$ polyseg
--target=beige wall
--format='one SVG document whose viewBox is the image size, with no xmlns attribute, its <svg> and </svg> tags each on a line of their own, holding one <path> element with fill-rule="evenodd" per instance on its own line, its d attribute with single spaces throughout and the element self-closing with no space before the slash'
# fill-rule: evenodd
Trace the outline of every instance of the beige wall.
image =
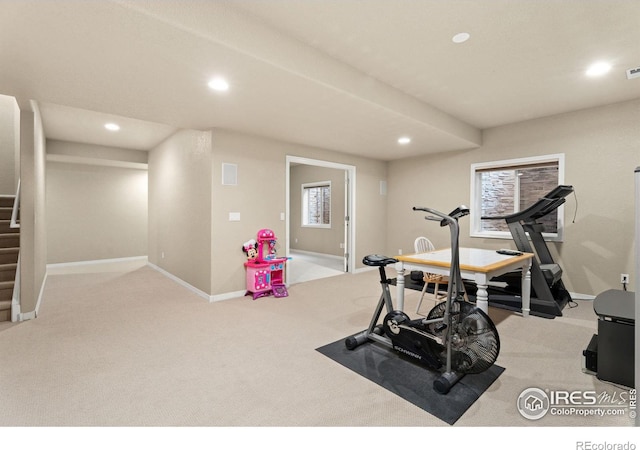
<svg viewBox="0 0 640 450">
<path fill-rule="evenodd" d="M 21 314 L 29 314 L 35 312 L 46 274 L 47 249 L 45 196 L 46 170 L 46 151 L 44 133 L 40 116 L 36 103 L 31 102 L 28 109 L 22 106 L 20 114 L 20 174 L 21 180 L 20 239 L 21 301 Z"/>
<path fill-rule="evenodd" d="M 345 170 L 335 169 L 302 164 L 290 167 L 290 247 L 293 249 L 340 256 L 344 256 L 344 250 L 339 245 L 344 242 L 345 184 Z M 318 182 L 331 181 L 331 228 L 302 227 L 302 184 L 307 183 Z"/>
<path fill-rule="evenodd" d="M 64 263 L 141 256 L 147 255 L 148 212 L 147 203 L 147 174 L 146 165 L 149 152 L 80 143 L 52 140 L 47 140 L 47 181 L 46 185 L 47 209 L 48 263 Z"/>
<path fill-rule="evenodd" d="M 243 264 L 247 258 L 241 250 L 242 243 L 256 236 L 256 232 L 261 228 L 271 228 L 279 239 L 279 254 L 284 256 L 286 227 L 285 222 L 280 220 L 280 213 L 286 210 L 286 155 L 356 166 L 356 267 L 362 267 L 361 258 L 368 253 L 376 253 L 385 248 L 386 232 L 386 197 L 379 195 L 379 180 L 386 180 L 386 166 L 384 162 L 308 147 L 220 130 L 213 130 L 213 141 L 212 250 L 213 269 L 212 274 L 212 294 L 221 294 L 245 290 L 245 270 Z M 238 186 L 222 186 L 221 181 L 221 171 L 222 163 L 238 164 Z M 241 218 L 240 222 L 229 222 L 229 212 L 240 212 Z"/>
<path fill-rule="evenodd" d="M 17 180 L 19 152 L 19 124 L 20 112 L 15 98 L 8 96 L 0 95 L 0 195 L 15 195 L 16 192 Z"/>
<path fill-rule="evenodd" d="M 141 256 L 147 256 L 147 171 L 143 170 L 95 165 L 64 163 L 48 161 L 47 165 L 46 204 L 47 215 L 48 263 L 61 263 Z"/>
<path fill-rule="evenodd" d="M 640 100 L 632 101 L 488 129 L 484 133 L 483 145 L 478 149 L 396 161 L 389 164 L 388 253 L 412 251 L 414 237 L 425 234 L 438 247 L 448 246 L 449 239 L 448 230 L 440 228 L 436 223 L 424 221 L 423 215 L 412 211 L 412 206 L 428 206 L 447 213 L 457 205 L 470 203 L 470 165 L 476 163 L 558 153 L 565 153 L 565 183 L 575 186 L 578 204 L 573 196 L 568 197 L 565 206 L 565 238 L 563 243 L 549 243 L 550 250 L 563 269 L 563 280 L 570 291 L 593 295 L 610 288 L 620 288 L 620 273 L 632 274 L 629 289 L 634 290 L 634 228 L 635 218 L 633 177 L 634 169 L 640 165 L 640 130 L 637 117 L 640 110 Z M 469 237 L 469 218 L 461 220 L 461 245 L 494 249 L 505 247 L 515 248 L 512 241 Z M 577 207 L 575 223 L 571 222 Z"/>
<path fill-rule="evenodd" d="M 176 133 L 150 152 L 148 160 L 149 192 L 148 256 L 149 261 L 207 294 L 211 294 L 211 229 L 212 198 L 211 193 L 211 132 L 184 130 Z"/>
<path fill-rule="evenodd" d="M 410 210 L 412 206 L 428 206 L 447 212 L 457 205 L 470 203 L 470 165 L 476 163 L 564 152 L 566 159 L 565 183 L 574 185 L 579 200 L 576 222 L 571 223 L 577 202 L 569 196 L 565 210 L 565 242 L 550 244 L 551 251 L 563 267 L 565 282 L 570 291 L 593 295 L 611 287 L 618 287 L 621 272 L 632 274 L 630 289 L 634 289 L 634 223 L 633 171 L 640 163 L 637 145 L 640 135 L 635 116 L 640 107 L 638 100 L 489 129 L 484 132 L 484 144 L 478 149 L 402 160 L 389 163 L 222 130 L 207 132 L 181 130 L 149 153 L 148 255 L 151 262 L 209 294 L 215 296 L 244 290 L 244 254 L 239 247 L 261 228 L 272 228 L 280 240 L 280 254 L 284 253 L 287 230 L 279 215 L 285 211 L 286 156 L 290 155 L 356 166 L 356 267 L 361 268 L 364 254 L 385 252 L 393 256 L 399 250 L 410 253 L 416 235 L 428 235 L 437 246 L 448 246 L 449 232 Z M 23 312 L 33 311 L 45 273 L 47 257 L 47 228 L 47 213 L 45 209 L 45 142 L 38 112 L 23 111 L 21 117 L 23 200 Z M 510 241 L 469 238 L 469 221 L 464 218 L 461 222 L 461 245 L 489 248 L 512 246 Z M 238 186 L 225 186 L 221 183 L 221 163 L 238 164 Z M 61 181 L 64 163 L 50 164 L 53 182 Z M 379 189 L 382 180 L 388 181 L 388 196 L 381 195 Z M 240 222 L 229 221 L 229 212 L 240 212 Z"/>
</svg>

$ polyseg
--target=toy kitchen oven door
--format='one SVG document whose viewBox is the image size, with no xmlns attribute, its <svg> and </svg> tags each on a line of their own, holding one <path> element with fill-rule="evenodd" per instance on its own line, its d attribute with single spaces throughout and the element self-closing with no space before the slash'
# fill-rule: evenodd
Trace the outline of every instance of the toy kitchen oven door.
<svg viewBox="0 0 640 450">
<path fill-rule="evenodd" d="M 268 229 L 261 229 L 257 235 L 257 240 L 251 240 L 244 244 L 243 249 L 248 257 L 248 261 L 244 263 L 246 270 L 246 287 L 247 291 L 245 295 L 252 295 L 254 300 L 260 297 L 272 295 L 275 297 L 285 297 L 289 295 L 284 282 L 285 265 L 288 258 L 284 257 L 278 257 L 276 253 L 276 245 L 277 239 L 273 231 Z"/>
</svg>

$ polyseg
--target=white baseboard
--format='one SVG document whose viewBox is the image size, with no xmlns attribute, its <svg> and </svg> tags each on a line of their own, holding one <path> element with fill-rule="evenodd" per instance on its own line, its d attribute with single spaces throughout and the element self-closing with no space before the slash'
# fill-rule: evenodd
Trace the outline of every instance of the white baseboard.
<svg viewBox="0 0 640 450">
<path fill-rule="evenodd" d="M 128 263 L 134 263 L 138 262 L 148 266 L 161 273 L 209 302 L 214 302 L 243 297 L 247 291 L 239 291 L 213 295 L 208 294 L 187 282 L 154 264 L 148 261 L 148 256 L 139 256 L 137 257 L 129 257 L 109 259 L 71 262 L 65 263 L 53 263 L 47 265 L 47 272 L 52 274 L 64 272 L 74 268 L 88 267 L 97 266 L 102 264 L 107 265 L 114 265 Z M 22 317 L 26 317 L 26 314 L 22 314 Z M 34 311 L 34 318 L 36 314 Z"/>
<path fill-rule="evenodd" d="M 147 262 L 147 265 L 157 271 L 196 294 L 210 302 L 212 301 L 210 295 L 199 289 L 187 282 L 165 270 L 154 264 L 150 262 Z"/>
<path fill-rule="evenodd" d="M 210 302 L 214 302 L 227 300 L 244 297 L 246 294 L 246 290 L 241 290 L 243 291 L 238 291 L 221 294 L 218 294 L 210 296 Z"/>
<path fill-rule="evenodd" d="M 292 252 L 314 256 L 330 258 L 338 260 L 343 260 L 345 256 L 338 255 L 328 254 L 317 252 L 308 251 L 292 248 L 291 250 L 290 248 L 290 253 Z"/>
<path fill-rule="evenodd" d="M 94 266 L 104 264 L 115 264 L 133 262 L 147 262 L 147 256 L 136 256 L 134 257 L 129 257 L 106 259 L 94 260 L 80 261 L 61 263 L 55 263 L 47 264 L 47 272 L 53 272 L 70 268 L 86 266 Z"/>
<path fill-rule="evenodd" d="M 135 257 L 130 257 L 110 259 L 71 262 L 63 263 L 52 263 L 46 265 L 46 271 L 42 283 L 40 287 L 35 309 L 26 313 L 21 311 L 21 305 L 18 300 L 12 302 L 12 321 L 20 322 L 37 318 L 39 314 L 39 310 L 42 302 L 44 291 L 47 279 L 50 274 L 65 273 L 74 268 L 85 267 L 93 267 L 104 264 L 110 265 L 133 262 L 147 262 L 147 256 L 139 256 Z"/>
<path fill-rule="evenodd" d="M 11 322 L 20 322 L 37 318 L 39 314 L 39 310 L 41 305 L 44 291 L 48 275 L 49 274 L 45 273 L 42 283 L 40 287 L 38 296 L 35 308 L 33 311 L 23 313 L 21 310 L 21 305 L 17 299 L 12 299 L 11 316 Z"/>
<path fill-rule="evenodd" d="M 239 291 L 220 294 L 210 295 L 199 289 L 187 282 L 152 263 L 147 262 L 147 265 L 157 271 L 191 291 L 208 301 L 209 303 L 243 297 L 246 293 L 246 291 Z"/>
<path fill-rule="evenodd" d="M 32 312 L 24 313 L 19 313 L 18 316 L 17 321 L 20 322 L 24 321 L 29 320 L 35 319 L 37 316 L 36 311 L 30 311 Z"/>
</svg>

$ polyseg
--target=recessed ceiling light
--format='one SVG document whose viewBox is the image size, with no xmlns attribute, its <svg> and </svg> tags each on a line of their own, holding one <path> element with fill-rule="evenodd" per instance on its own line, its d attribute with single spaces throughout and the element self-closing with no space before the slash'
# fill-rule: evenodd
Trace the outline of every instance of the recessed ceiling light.
<svg viewBox="0 0 640 450">
<path fill-rule="evenodd" d="M 589 67 L 586 72 L 586 75 L 591 77 L 604 75 L 606 73 L 611 69 L 611 65 L 609 63 L 603 62 L 596 62 Z"/>
<path fill-rule="evenodd" d="M 410 143 L 411 142 L 411 138 L 407 137 L 400 137 L 397 142 L 402 145 L 405 145 Z"/>
<path fill-rule="evenodd" d="M 461 32 L 463 33 L 459 33 L 453 36 L 452 41 L 457 44 L 465 42 L 470 38 L 470 34 L 465 32 Z"/>
<path fill-rule="evenodd" d="M 106 123 L 104 126 L 107 130 L 112 131 L 116 131 L 120 130 L 120 126 L 114 123 Z"/>
<path fill-rule="evenodd" d="M 229 89 L 229 85 L 227 81 L 225 79 L 221 78 L 215 78 L 211 80 L 210 80 L 208 84 L 209 87 L 214 90 L 219 91 L 226 91 Z"/>
</svg>

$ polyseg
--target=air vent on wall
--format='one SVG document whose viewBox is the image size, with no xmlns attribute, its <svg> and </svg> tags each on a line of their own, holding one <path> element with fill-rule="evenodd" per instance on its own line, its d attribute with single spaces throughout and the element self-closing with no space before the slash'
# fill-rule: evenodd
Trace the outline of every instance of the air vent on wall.
<svg viewBox="0 0 640 450">
<path fill-rule="evenodd" d="M 631 68 L 626 70 L 627 78 L 629 79 L 636 78 L 640 78 L 640 67 L 634 67 L 636 68 Z"/>
<path fill-rule="evenodd" d="M 222 163 L 222 185 L 229 185 L 233 186 L 237 185 L 237 164 Z"/>
</svg>

